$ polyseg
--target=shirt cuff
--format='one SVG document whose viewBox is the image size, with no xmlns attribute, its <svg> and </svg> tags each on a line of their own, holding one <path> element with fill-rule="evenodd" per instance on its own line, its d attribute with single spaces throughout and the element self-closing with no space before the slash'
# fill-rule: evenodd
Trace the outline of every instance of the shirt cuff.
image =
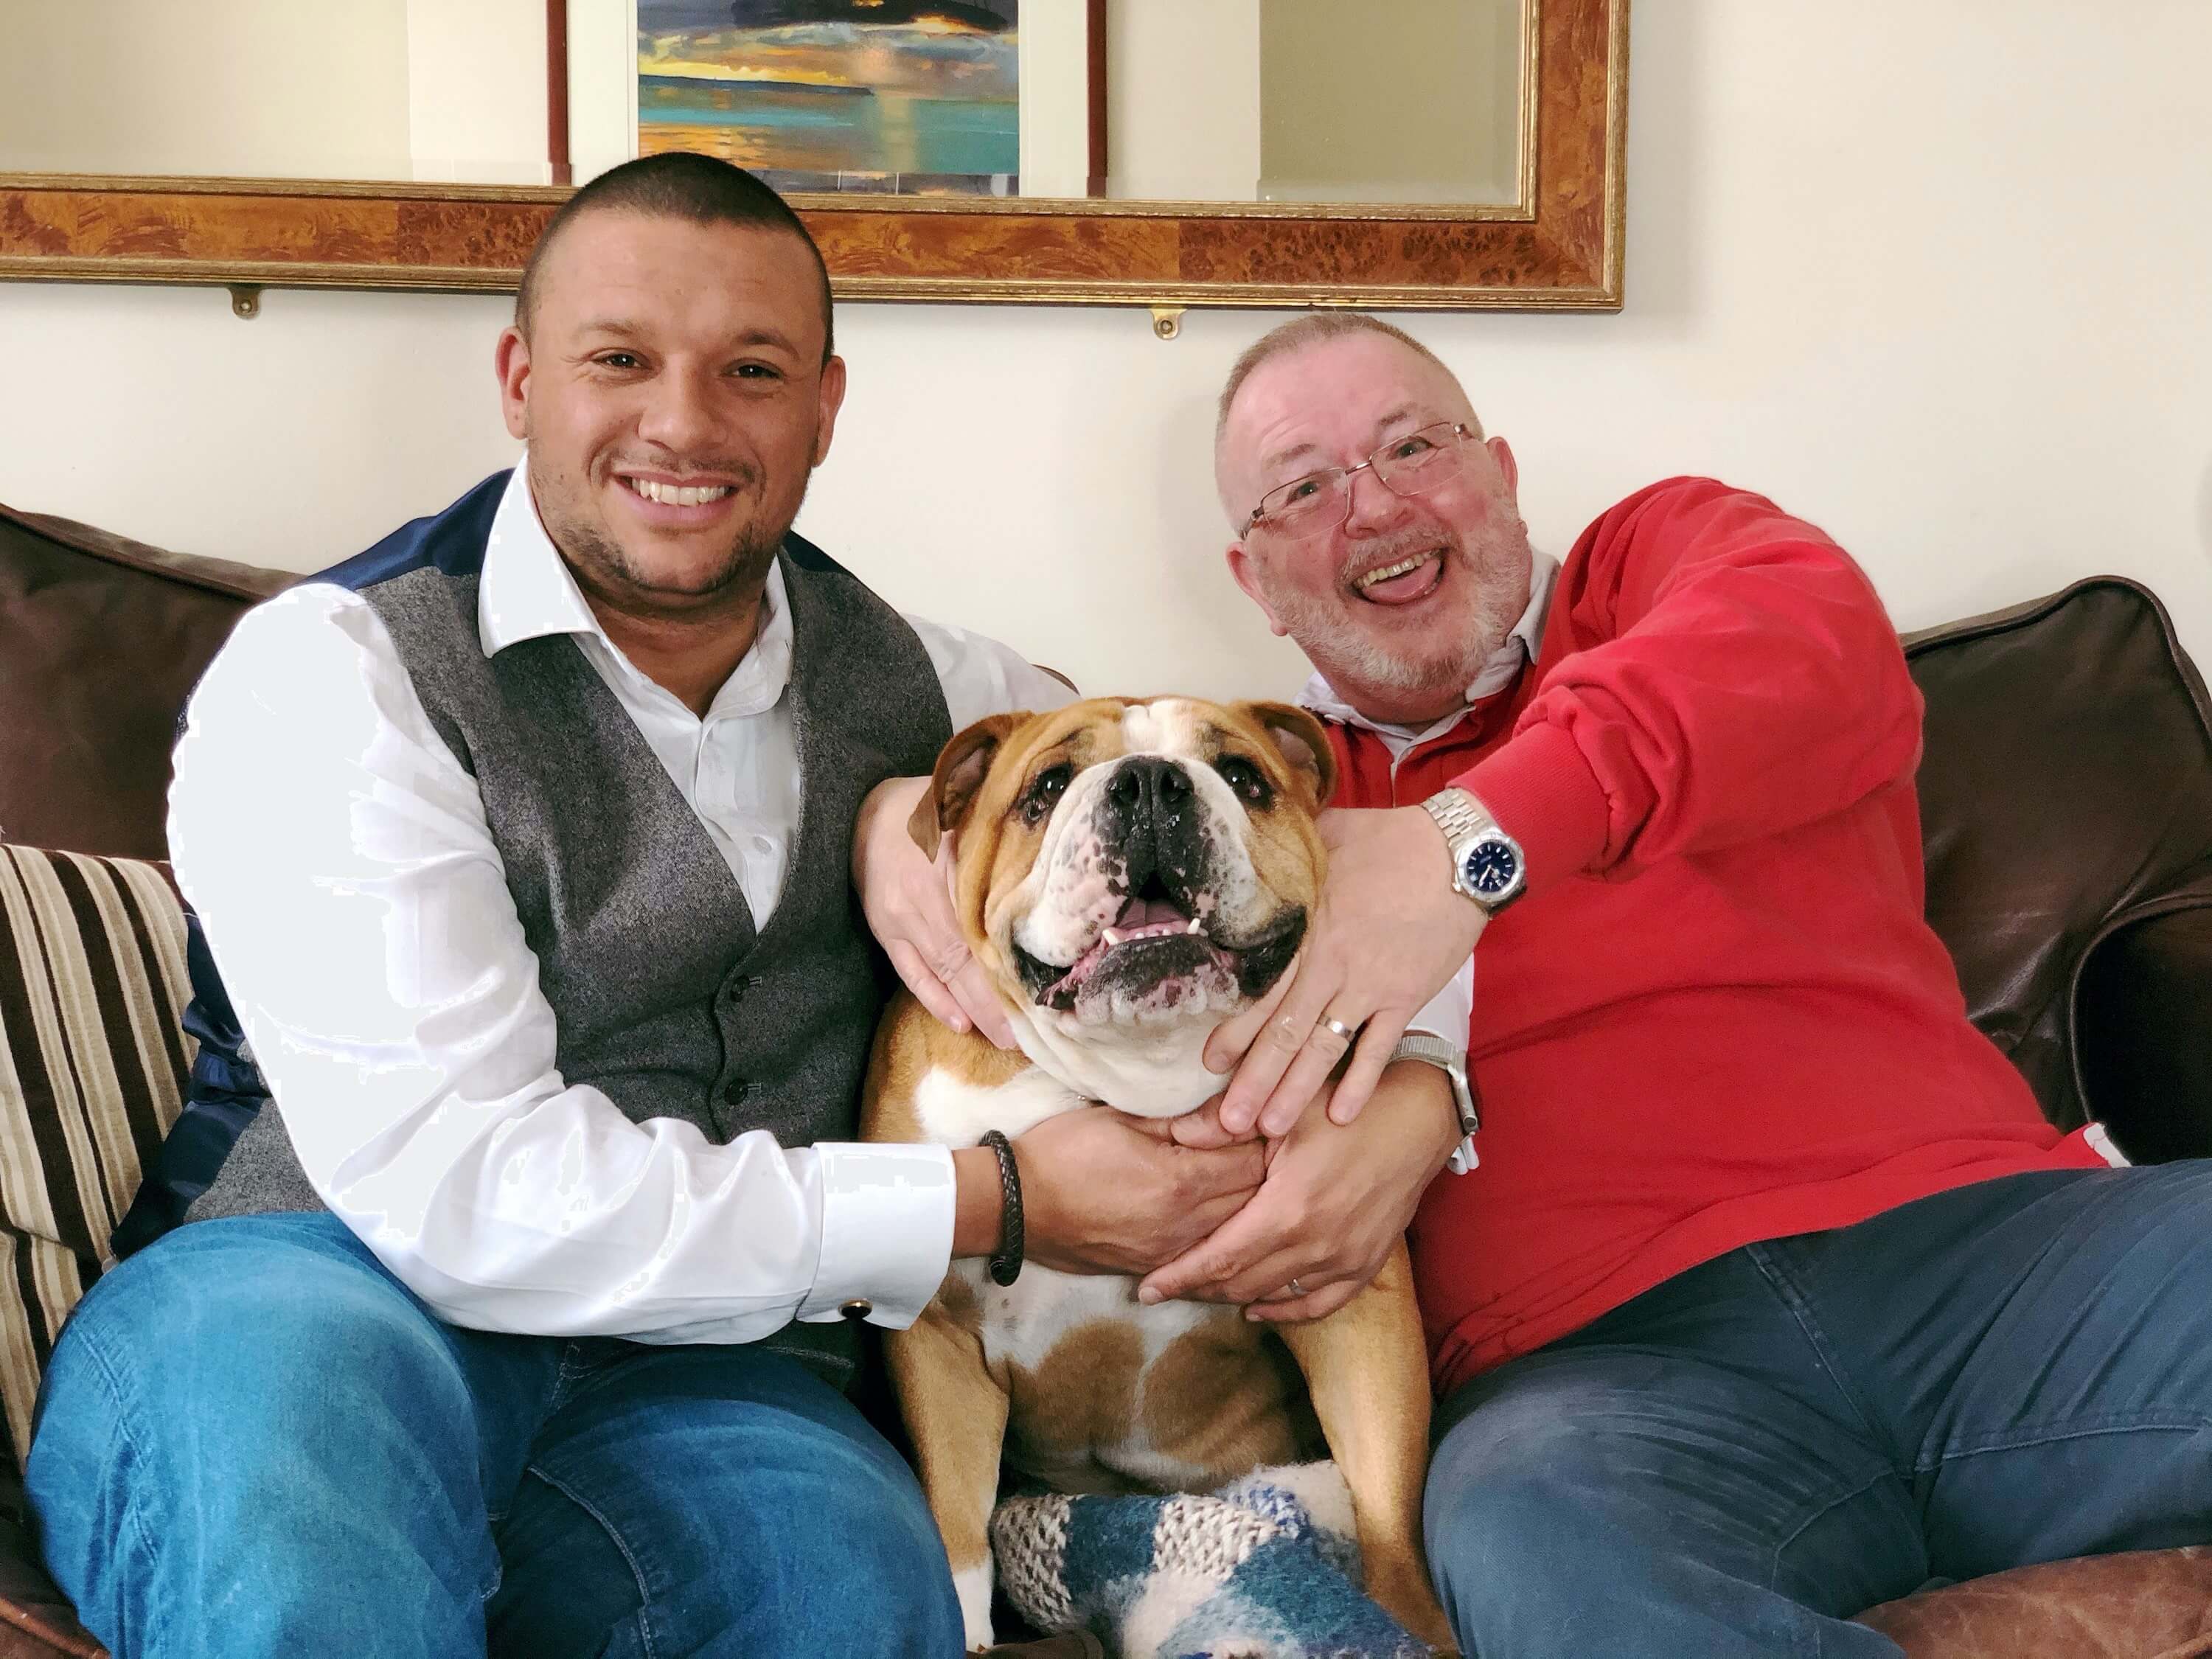
<svg viewBox="0 0 2212 1659">
<path fill-rule="evenodd" d="M 1471 956 L 1438 993 L 1407 1023 L 1407 1030 L 1437 1037 L 1463 1053 L 1470 1038 L 1474 961 Z"/>
<path fill-rule="evenodd" d="M 936 1295 L 950 1266 L 956 1209 L 955 1176 L 950 1148 L 938 1145 L 817 1143 L 822 1203 L 822 1243 L 813 1287 L 796 1314 L 800 1321 L 823 1322 L 836 1320 L 846 1305 L 856 1300 L 870 1303 L 869 1321 L 897 1329 L 910 1325 Z"/>
<path fill-rule="evenodd" d="M 1595 865 L 1607 849 L 1609 820 L 1606 793 L 1571 737 L 1559 727 L 1539 722 L 1521 732 L 1452 782 L 1479 799 L 1504 830 L 1521 845 L 1527 864 L 1528 891 L 1534 893 Z"/>
</svg>

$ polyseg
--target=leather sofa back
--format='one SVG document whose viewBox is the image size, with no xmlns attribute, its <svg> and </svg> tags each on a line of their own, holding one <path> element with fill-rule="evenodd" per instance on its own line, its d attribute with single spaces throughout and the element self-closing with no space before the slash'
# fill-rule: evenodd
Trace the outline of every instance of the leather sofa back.
<svg viewBox="0 0 2212 1659">
<path fill-rule="evenodd" d="M 1954 954 L 1972 1017 L 2027 1077 L 2049 1116 L 2063 1127 L 2102 1117 L 2123 1148 L 2140 1159 L 2212 1152 L 2212 1092 L 2187 1082 L 2212 1080 L 2212 994 L 2197 972 L 2212 951 L 2212 701 L 2154 596 L 2131 580 L 2098 576 L 2042 599 L 1910 636 L 1907 659 L 1928 704 L 1919 775 L 1930 920 Z"/>
<path fill-rule="evenodd" d="M 226 561 L 167 552 L 70 521 L 0 508 L 0 840 L 41 847 L 150 859 L 166 859 L 165 806 L 177 721 L 191 687 L 244 609 L 298 579 Z"/>
</svg>

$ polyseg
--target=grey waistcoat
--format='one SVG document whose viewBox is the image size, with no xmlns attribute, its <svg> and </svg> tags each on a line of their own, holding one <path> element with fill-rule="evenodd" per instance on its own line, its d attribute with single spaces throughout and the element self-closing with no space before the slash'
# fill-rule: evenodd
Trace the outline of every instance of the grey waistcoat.
<svg viewBox="0 0 2212 1659">
<path fill-rule="evenodd" d="M 794 536 L 781 556 L 794 633 L 790 702 L 804 781 L 801 814 L 781 897 L 762 932 L 725 860 L 617 699 L 567 635 L 517 641 L 487 660 L 478 636 L 475 558 L 421 555 L 395 574 L 376 549 L 327 577 L 356 587 L 385 622 L 434 728 L 477 781 L 514 899 L 558 1026 L 556 1063 L 568 1083 L 596 1085 L 632 1121 L 678 1117 L 717 1143 L 764 1127 L 787 1146 L 852 1137 L 858 1094 L 888 972 L 866 931 L 848 876 L 854 821 L 865 794 L 885 777 L 927 773 L 951 732 L 948 709 L 929 656 L 910 627 L 851 575 Z M 246 1127 L 188 1218 L 323 1207 L 298 1164 L 278 1111 L 262 1110 Z M 791 1350 L 841 1384 L 851 1371 L 852 1334 L 841 1325 L 790 1325 L 768 1345 Z"/>
</svg>

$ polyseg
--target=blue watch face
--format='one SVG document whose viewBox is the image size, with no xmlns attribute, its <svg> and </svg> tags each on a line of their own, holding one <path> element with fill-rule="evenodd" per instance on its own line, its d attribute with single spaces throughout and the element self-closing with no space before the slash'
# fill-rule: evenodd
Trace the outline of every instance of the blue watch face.
<svg viewBox="0 0 2212 1659">
<path fill-rule="evenodd" d="M 1481 842 L 1468 850 L 1463 865 L 1464 882 L 1473 891 L 1487 898 L 1501 896 L 1511 888 L 1520 870 L 1520 860 L 1510 847 L 1495 840 Z"/>
</svg>

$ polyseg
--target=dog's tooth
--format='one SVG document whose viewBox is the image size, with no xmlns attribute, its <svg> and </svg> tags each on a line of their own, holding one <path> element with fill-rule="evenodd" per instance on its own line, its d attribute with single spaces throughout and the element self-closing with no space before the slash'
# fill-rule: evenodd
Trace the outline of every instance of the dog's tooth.
<svg viewBox="0 0 2212 1659">
<path fill-rule="evenodd" d="M 1201 919 L 1194 916 L 1189 922 L 1188 927 L 1184 931 L 1188 934 L 1195 935 L 1200 932 L 1202 925 Z"/>
<path fill-rule="evenodd" d="M 1122 936 L 1111 927 L 1102 929 L 1102 937 L 1109 948 L 1115 948 L 1124 942 Z"/>
</svg>

